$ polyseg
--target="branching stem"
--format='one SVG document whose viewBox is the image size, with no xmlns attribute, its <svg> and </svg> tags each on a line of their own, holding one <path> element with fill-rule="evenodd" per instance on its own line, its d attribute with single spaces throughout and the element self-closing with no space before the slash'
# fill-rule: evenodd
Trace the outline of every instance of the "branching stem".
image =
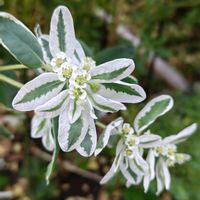
<svg viewBox="0 0 200 200">
<path fill-rule="evenodd" d="M 29 69 L 27 67 L 21 64 L 16 64 L 14 65 L 0 66 L 0 72 L 3 71 L 8 71 L 20 69 Z"/>
<path fill-rule="evenodd" d="M 7 83 L 18 88 L 20 88 L 24 85 L 23 84 L 8 77 L 2 74 L 0 74 L 0 81 L 6 82 Z"/>
</svg>

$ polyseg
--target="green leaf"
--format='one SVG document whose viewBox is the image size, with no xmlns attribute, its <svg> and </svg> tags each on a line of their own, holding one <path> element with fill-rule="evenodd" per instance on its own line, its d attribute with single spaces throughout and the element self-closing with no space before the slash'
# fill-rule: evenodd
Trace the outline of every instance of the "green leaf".
<svg viewBox="0 0 200 200">
<path fill-rule="evenodd" d="M 55 141 L 55 148 L 53 154 L 52 159 L 47 168 L 46 175 L 46 182 L 47 186 L 49 184 L 49 180 L 52 173 L 55 167 L 57 159 L 59 152 L 59 145 L 57 140 L 58 132 L 58 118 L 55 118 L 51 121 L 53 121 L 53 137 Z"/>
<path fill-rule="evenodd" d="M 87 132 L 83 140 L 80 145 L 76 149 L 82 156 L 87 157 L 91 156 L 94 152 L 96 147 L 97 141 L 97 136 L 96 129 L 95 125 L 94 120 L 89 114 L 88 112 L 85 117 L 87 118 L 87 123 L 89 123 L 88 130 L 87 128 Z"/>
<path fill-rule="evenodd" d="M 92 75 L 92 79 L 95 79 L 93 80 L 97 79 L 108 80 L 116 78 L 123 73 L 130 67 L 129 66 L 125 67 L 124 67 L 120 69 L 107 73 L 108 72 L 100 74 L 93 76 Z"/>
<path fill-rule="evenodd" d="M 7 107 L 11 108 L 12 106 L 12 102 L 13 98 L 17 91 L 16 87 L 15 87 L 4 82 L 1 82 L 0 80 L 0 103 L 4 104 Z M 16 76 L 14 72 L 12 71 L 8 71 L 10 72 L 1 73 L 4 74 L 9 77 L 16 80 Z"/>
<path fill-rule="evenodd" d="M 121 58 L 133 58 L 134 56 L 134 47 L 132 45 L 128 44 L 129 45 L 121 45 L 111 48 L 106 49 L 102 51 L 97 54 L 96 53 L 95 59 L 97 63 L 97 64 L 101 64 L 112 60 L 114 59 Z"/>
<path fill-rule="evenodd" d="M 121 80 L 123 82 L 131 84 L 138 84 L 138 80 L 134 77 L 130 75 L 130 76 L 127 77 Z"/>
<path fill-rule="evenodd" d="M 80 136 L 82 132 L 83 124 L 83 119 L 80 117 L 75 123 L 71 124 L 70 128 L 68 132 L 69 135 L 68 140 L 68 149 L 70 149 L 78 140 L 78 139 Z"/>
<path fill-rule="evenodd" d="M 59 46 L 60 50 L 64 52 L 66 51 L 65 36 L 66 35 L 64 21 L 63 14 L 61 10 L 60 11 L 58 17 L 58 25 L 57 23 L 58 32 Z"/>
<path fill-rule="evenodd" d="M 173 105 L 173 98 L 168 95 L 162 95 L 160 96 L 159 96 L 150 101 L 138 114 L 135 119 L 134 124 L 135 130 L 139 133 L 146 129 L 149 125 L 153 123 L 158 117 L 163 115 L 171 109 Z"/>
<path fill-rule="evenodd" d="M 140 93 L 136 90 L 135 90 L 132 88 L 130 86 L 118 83 L 104 83 L 101 85 L 105 86 L 106 89 L 108 89 L 116 91 L 118 93 L 120 92 L 125 93 L 131 95 L 142 97 Z"/>
<path fill-rule="evenodd" d="M 44 63 L 43 62 L 43 57 L 41 48 L 36 38 L 26 26 L 10 14 L 1 11 L 0 16 L 0 42 L 17 60 L 24 65 L 31 68 L 37 68 L 41 67 Z"/>
<path fill-rule="evenodd" d="M 13 138 L 13 134 L 4 126 L 1 124 L 0 125 L 0 136 L 2 136 L 6 138 L 11 138 L 9 139 Z"/>
</svg>

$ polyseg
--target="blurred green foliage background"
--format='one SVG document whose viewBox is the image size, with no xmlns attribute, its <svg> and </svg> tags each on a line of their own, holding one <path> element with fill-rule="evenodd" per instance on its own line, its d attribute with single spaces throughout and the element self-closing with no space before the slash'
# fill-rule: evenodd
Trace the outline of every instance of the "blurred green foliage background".
<svg viewBox="0 0 200 200">
<path fill-rule="evenodd" d="M 161 93 L 167 93 L 173 96 L 175 100 L 175 106 L 167 115 L 158 120 L 152 128 L 152 132 L 165 136 L 176 133 L 191 123 L 196 121 L 200 126 L 200 83 L 200 0 L 194 0 L 91 0 L 0 0 L 0 10 L 8 12 L 14 15 L 29 27 L 32 31 L 37 23 L 40 24 L 44 33 L 48 33 L 51 14 L 55 7 L 62 4 L 67 6 L 70 10 L 73 16 L 77 38 L 83 42 L 88 54 L 92 55 L 96 60 L 98 64 L 119 57 L 126 57 L 133 58 L 136 64 L 136 68 L 134 74 L 138 79 L 140 84 L 144 87 L 148 94 L 149 99 Z M 150 191 L 146 194 L 143 193 L 142 187 L 133 187 L 126 189 L 123 185 L 120 175 L 107 186 L 105 190 L 98 185 L 84 179 L 80 180 L 78 176 L 67 173 L 58 167 L 54 177 L 49 186 L 45 186 L 44 175 L 47 163 L 32 155 L 29 146 L 41 146 L 40 141 L 33 141 L 29 136 L 29 127 L 30 115 L 14 113 L 8 109 L 13 96 L 17 90 L 0 81 L 0 102 L 8 108 L 0 108 L 0 118 L 11 117 L 15 117 L 24 120 L 19 129 L 11 129 L 16 138 L 10 142 L 4 139 L 0 144 L 0 146 L 11 146 L 7 153 L 0 147 L 0 157 L 9 156 L 8 161 L 8 169 L 0 171 L 0 191 L 11 189 L 15 191 L 18 195 L 20 200 L 68 199 L 69 196 L 83 196 L 87 199 L 121 199 L 128 200 L 134 198 L 138 200 L 148 199 L 149 200 L 161 199 L 166 200 L 200 200 L 200 160 L 199 147 L 200 141 L 199 130 L 186 142 L 180 145 L 179 149 L 192 155 L 192 160 L 184 165 L 172 169 L 172 185 L 170 191 L 165 193 L 159 197 L 155 197 L 155 184 L 152 184 Z M 172 88 L 164 81 L 155 74 L 153 59 L 150 63 L 148 59 L 152 51 L 157 55 L 164 59 L 183 76 L 189 81 L 189 89 L 186 91 L 182 91 Z M 82 159 L 77 153 L 62 154 L 62 158 L 70 160 L 83 168 L 92 170 L 103 175 L 105 171 L 101 164 L 106 165 L 110 164 L 108 160 L 113 153 L 106 150 L 101 158 Z M 128 41 L 122 38 L 117 34 L 116 29 L 120 24 L 127 26 L 129 30 L 140 38 L 141 44 L 136 48 Z M 121 113 L 131 124 L 135 115 L 146 102 L 137 105 L 129 105 L 128 110 Z M 5 49 L 0 48 L 0 65 L 12 64 L 16 62 Z M 109 23 L 95 15 L 98 10 L 102 10 L 112 16 L 112 21 Z M 17 71 L 17 78 L 22 82 L 26 82 L 32 74 L 27 71 L 21 72 Z M 76 186 L 83 183 L 89 185 L 89 190 L 81 190 L 82 186 L 76 190 Z M 106 122 L 110 122 L 112 116 L 109 115 L 103 118 Z M 16 79 L 16 72 L 6 74 Z M 23 156 L 19 159 L 15 158 L 18 154 Z M 102 193 L 106 193 L 109 197 L 102 196 Z"/>
</svg>

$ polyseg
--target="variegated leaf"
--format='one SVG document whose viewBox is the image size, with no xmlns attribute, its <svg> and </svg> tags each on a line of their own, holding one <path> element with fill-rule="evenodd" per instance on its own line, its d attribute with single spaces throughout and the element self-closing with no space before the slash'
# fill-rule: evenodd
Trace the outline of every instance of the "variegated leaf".
<svg viewBox="0 0 200 200">
<path fill-rule="evenodd" d="M 133 76 L 132 75 L 128 76 L 121 80 L 123 82 L 131 84 L 138 84 L 138 80 Z"/>
<path fill-rule="evenodd" d="M 119 170 L 120 163 L 121 163 L 123 158 L 123 154 L 122 152 L 123 146 L 122 141 L 119 141 L 117 145 L 116 151 L 116 155 L 111 167 L 104 177 L 102 179 L 100 182 L 100 184 L 104 184 L 108 182 Z"/>
<path fill-rule="evenodd" d="M 102 111 L 103 112 L 112 112 L 110 113 L 116 112 L 120 110 L 124 110 L 127 108 L 124 105 L 116 101 L 111 100 L 107 98 L 104 98 L 104 97 L 97 94 L 91 93 L 89 96 L 90 101 L 91 101 L 93 106 L 98 110 Z"/>
<path fill-rule="evenodd" d="M 43 73 L 34 79 L 24 85 L 19 91 L 15 97 L 12 103 L 13 107 L 17 110 L 22 111 L 30 111 L 36 109 L 36 108 L 52 98 L 59 93 L 62 89 L 65 83 L 61 82 L 58 78 L 58 76 L 54 73 Z"/>
<path fill-rule="evenodd" d="M 76 149 L 82 156 L 87 157 L 91 156 L 94 152 L 96 147 L 97 141 L 97 136 L 96 129 L 94 121 L 94 119 L 92 119 L 88 114 L 88 116 L 87 120 L 89 124 L 87 132 L 85 136 L 85 137 L 81 143 Z"/>
<path fill-rule="evenodd" d="M 157 162 L 156 167 L 156 176 L 157 186 L 157 190 L 156 195 L 159 195 L 164 189 L 169 190 L 170 186 L 171 178 L 166 162 L 164 161 L 162 157 L 160 157 Z"/>
<path fill-rule="evenodd" d="M 84 139 L 88 129 L 88 124 L 82 115 L 74 123 L 70 124 L 68 117 L 67 110 L 64 110 L 60 115 L 59 119 L 59 123 L 58 140 L 59 144 L 62 150 L 66 152 L 74 150 L 83 140 Z"/>
<path fill-rule="evenodd" d="M 162 95 L 153 99 L 148 103 L 146 105 L 143 109 L 139 112 L 134 121 L 134 127 L 137 133 L 141 133 L 143 131 L 150 125 L 159 117 L 163 115 L 171 109 L 173 105 L 173 100 L 171 96 L 167 95 Z"/>
<path fill-rule="evenodd" d="M 133 60 L 129 59 L 121 58 L 123 59 L 118 59 L 111 61 L 105 63 L 94 68 L 90 71 L 91 77 L 92 75 L 92 80 L 95 80 L 95 82 L 104 83 L 110 83 L 116 81 L 118 81 L 130 75 L 131 73 L 134 69 L 135 68 Z"/>
<path fill-rule="evenodd" d="M 197 129 L 197 124 L 195 123 L 187 127 L 178 133 L 179 134 L 169 136 L 163 139 L 163 143 L 168 144 L 168 143 L 172 144 L 176 144 L 184 141 L 193 134 L 194 134 L 194 133 Z"/>
<path fill-rule="evenodd" d="M 80 64 L 81 60 L 86 57 L 85 53 L 79 41 L 77 39 L 76 42 L 73 58 L 72 59 L 73 63 L 78 64 Z"/>
<path fill-rule="evenodd" d="M 38 106 L 35 110 L 36 114 L 44 118 L 53 118 L 59 115 L 62 111 L 63 110 L 67 107 L 68 101 L 67 102 L 68 94 L 68 90 L 65 90 L 61 92 L 56 96 L 52 98 L 52 99 L 48 101 L 44 104 L 40 106 Z"/>
<path fill-rule="evenodd" d="M 50 30 L 49 41 L 50 45 L 50 49 L 53 56 L 60 52 L 65 52 L 67 56 L 67 57 L 71 57 L 74 53 L 76 42 L 74 30 L 73 20 L 70 12 L 67 7 L 61 6 L 59 6 L 54 10 L 51 21 Z"/>
<path fill-rule="evenodd" d="M 122 125 L 123 121 L 123 120 L 121 117 L 113 121 L 109 124 L 107 126 L 104 130 L 102 134 L 100 136 L 98 140 L 97 146 L 95 152 L 95 156 L 96 156 L 105 148 L 108 143 L 113 130 L 117 127 L 120 127 Z"/>
<path fill-rule="evenodd" d="M 136 84 L 130 84 L 119 81 L 120 82 L 108 83 L 102 83 L 99 90 L 98 89 L 98 94 L 102 95 L 104 97 L 115 101 L 127 103 L 137 103 L 143 101 L 146 97 L 146 95 L 142 87 Z"/>
<path fill-rule="evenodd" d="M 42 143 L 45 149 L 49 151 L 53 151 L 55 147 L 55 139 L 53 137 L 51 127 L 48 132 L 42 137 Z"/>
<path fill-rule="evenodd" d="M 31 137 L 34 138 L 39 138 L 43 136 L 45 136 L 43 135 L 47 133 L 45 132 L 48 132 L 49 128 L 49 125 L 51 124 L 49 124 L 47 119 L 44 118 L 37 115 L 34 115 L 31 122 Z M 51 130 L 51 125 L 50 128 Z"/>
<path fill-rule="evenodd" d="M 74 123 L 80 116 L 82 112 L 82 106 L 78 104 L 79 103 L 71 99 L 69 101 L 68 116 L 70 123 Z"/>
<path fill-rule="evenodd" d="M 158 135 L 152 134 L 144 134 L 140 136 L 139 137 L 140 143 L 140 147 L 145 148 L 152 148 L 156 146 L 160 143 L 161 139 L 162 138 Z"/>
<path fill-rule="evenodd" d="M 36 35 L 36 36 L 40 45 L 42 49 L 43 54 L 43 58 L 46 63 L 49 64 L 52 58 L 53 58 L 51 52 L 50 53 L 49 42 L 49 35 L 43 34 L 42 33 L 39 25 L 40 24 L 36 25 L 35 30 L 34 28 Z"/>
<path fill-rule="evenodd" d="M 18 20 L 13 16 L 5 12 L 0 12 L 0 44 L 2 44 L 19 62 L 28 67 L 33 68 L 38 68 L 42 66 L 44 64 L 43 59 L 42 51 L 40 46 L 36 38 L 32 33 L 23 23 Z"/>
</svg>

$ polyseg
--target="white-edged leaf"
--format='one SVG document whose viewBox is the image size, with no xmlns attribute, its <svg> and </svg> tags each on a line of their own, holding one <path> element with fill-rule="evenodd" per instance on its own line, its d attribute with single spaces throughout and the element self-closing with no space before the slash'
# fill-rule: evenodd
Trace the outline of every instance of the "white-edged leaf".
<svg viewBox="0 0 200 200">
<path fill-rule="evenodd" d="M 168 167 L 165 161 L 161 158 L 161 167 L 163 171 L 164 182 L 166 190 L 169 190 L 170 189 L 170 185 L 171 179 Z"/>
<path fill-rule="evenodd" d="M 120 59 L 118 59 L 111 61 L 107 62 L 96 67 L 90 70 L 90 73 L 92 77 L 92 80 L 95 80 L 95 82 L 104 83 L 110 83 L 116 81 L 118 81 L 130 75 L 134 69 L 135 67 L 133 60 L 124 58 Z"/>
<path fill-rule="evenodd" d="M 162 172 L 161 169 L 162 171 L 160 164 L 160 162 L 159 159 L 156 165 L 156 177 L 157 189 L 156 194 L 157 196 L 161 194 L 160 193 L 164 190 L 164 185 Z"/>
<path fill-rule="evenodd" d="M 144 177 L 143 181 L 144 191 L 146 193 L 148 191 L 150 183 L 155 177 L 155 155 L 152 149 L 151 148 L 148 152 L 146 160 L 149 166 L 149 173 L 145 174 Z"/>
<path fill-rule="evenodd" d="M 123 157 L 123 154 L 119 152 L 118 155 L 117 153 L 111 167 L 104 177 L 102 179 L 100 182 L 100 184 L 104 184 L 108 182 L 118 171 L 119 170 L 119 166 Z"/>
<path fill-rule="evenodd" d="M 34 115 L 31 122 L 31 137 L 34 138 L 39 138 L 43 136 L 47 133 L 50 128 L 51 130 L 51 124 L 50 126 L 49 120 L 37 115 Z"/>
<path fill-rule="evenodd" d="M 45 149 L 49 151 L 53 151 L 55 147 L 55 141 L 53 137 L 51 127 L 42 138 L 42 143 Z"/>
<path fill-rule="evenodd" d="M 167 95 L 162 95 L 153 99 L 149 102 L 146 105 L 143 109 L 139 112 L 134 121 L 134 127 L 137 133 L 141 133 L 143 131 L 150 125 L 159 117 L 163 115 L 171 109 L 173 105 L 173 100 L 171 96 Z"/>
<path fill-rule="evenodd" d="M 146 160 L 149 165 L 150 173 L 150 180 L 153 180 L 155 177 L 155 155 L 152 149 L 151 148 L 148 152 L 147 159 Z"/>
<path fill-rule="evenodd" d="M 91 156 L 94 152 L 96 147 L 97 141 L 97 136 L 95 124 L 93 119 L 88 115 L 88 116 L 87 120 L 89 124 L 87 132 L 85 136 L 85 137 L 81 143 L 76 149 L 82 156 L 87 157 Z"/>
<path fill-rule="evenodd" d="M 133 77 L 135 76 L 130 75 L 126 77 L 121 80 L 123 82 L 131 84 L 138 84 L 138 82 L 137 78 Z"/>
<path fill-rule="evenodd" d="M 62 6 L 58 6 L 54 11 L 51 20 L 50 31 L 49 38 L 49 42 L 50 50 L 53 56 L 60 52 L 65 52 L 67 56 L 67 57 L 71 58 L 74 53 L 76 42 L 74 30 L 73 20 L 70 12 L 67 7 Z"/>
<path fill-rule="evenodd" d="M 49 35 L 45 34 L 42 34 L 40 27 L 40 26 L 41 25 L 37 24 L 34 30 L 35 30 L 35 33 L 37 38 L 42 50 L 43 54 L 43 58 L 46 63 L 49 64 L 52 58 L 53 58 L 50 51 L 49 44 Z"/>
<path fill-rule="evenodd" d="M 197 129 L 197 125 L 198 124 L 194 123 L 193 124 L 187 127 L 178 133 L 179 134 L 169 136 L 163 139 L 163 142 L 167 144 L 169 143 L 172 144 L 176 144 L 184 141 L 194 133 Z"/>
<path fill-rule="evenodd" d="M 57 116 L 64 110 L 67 105 L 68 101 L 67 102 L 68 94 L 68 90 L 63 90 L 63 91 L 58 94 L 58 95 L 54 97 L 50 100 L 46 102 L 46 103 L 42 105 L 37 107 L 35 110 L 36 114 L 44 118 L 53 118 Z"/>
<path fill-rule="evenodd" d="M 93 105 L 95 109 L 99 110 L 103 112 L 112 112 L 110 113 L 116 112 L 120 110 L 124 110 L 127 108 L 124 105 L 116 101 L 114 101 L 108 98 L 106 98 L 98 94 L 91 93 L 89 96 L 89 98 Z"/>
<path fill-rule="evenodd" d="M 140 154 L 141 153 L 137 150 L 135 150 L 135 158 L 134 156 L 135 163 L 139 169 L 144 173 L 142 174 L 147 174 L 149 170 L 149 168 L 148 164 L 143 158 Z"/>
<path fill-rule="evenodd" d="M 33 34 L 24 24 L 8 13 L 4 12 L 0 12 L 0 44 L 2 44 L 19 62 L 28 67 L 33 68 L 38 68 L 42 66 L 44 64 L 43 59 L 42 51 L 40 46 L 36 38 Z"/>
<path fill-rule="evenodd" d="M 164 189 L 165 187 L 168 191 L 170 187 L 170 180 L 171 180 L 168 168 L 167 169 L 167 165 L 163 159 L 163 158 L 160 157 L 157 162 L 156 167 L 156 176 L 157 186 L 157 190 L 156 195 L 159 195 Z"/>
<path fill-rule="evenodd" d="M 161 141 L 161 137 L 157 135 L 153 134 L 145 134 L 140 136 L 139 135 L 140 143 L 140 147 L 145 148 L 152 148 L 158 145 L 159 145 L 160 141 Z"/>
<path fill-rule="evenodd" d="M 59 144 L 62 150 L 65 152 L 71 151 L 75 149 L 83 140 L 84 139 L 88 129 L 88 126 L 87 119 L 84 119 L 84 115 L 81 115 L 77 121 L 72 124 L 70 124 L 68 117 L 68 111 L 66 108 L 60 115 L 59 119 L 59 123 L 58 140 Z"/>
<path fill-rule="evenodd" d="M 110 83 L 103 83 L 100 85 L 100 89 L 97 92 L 97 93 L 106 98 L 116 101 L 126 103 L 138 103 L 142 101 L 146 98 L 146 96 L 145 92 L 142 87 L 136 84 L 130 84 L 119 81 L 118 82 Z"/>
<path fill-rule="evenodd" d="M 80 64 L 81 60 L 82 59 L 86 57 L 85 53 L 79 41 L 77 39 L 76 42 L 73 58 L 72 59 L 73 63 L 78 64 Z"/>
<path fill-rule="evenodd" d="M 143 176 L 143 171 L 141 171 L 141 168 L 138 168 L 137 164 L 136 164 L 134 159 L 128 159 L 129 168 L 130 172 L 134 173 L 135 175 L 135 179 L 134 177 L 135 181 L 135 184 L 133 185 L 137 185 L 141 183 Z M 129 183 L 125 184 L 128 185 L 128 184 Z"/>
<path fill-rule="evenodd" d="M 25 84 L 19 91 L 15 97 L 12 103 L 13 107 L 17 110 L 22 111 L 29 111 L 33 110 L 37 107 L 45 103 L 59 93 L 62 89 L 65 83 L 61 82 L 58 78 L 57 74 L 53 73 L 43 73 L 34 79 Z"/>
<path fill-rule="evenodd" d="M 69 101 L 69 105 L 68 116 L 70 123 L 74 123 L 80 116 L 82 111 L 82 106 L 78 104 L 79 103 L 74 100 L 70 99 Z"/>
<path fill-rule="evenodd" d="M 118 127 L 123 123 L 123 119 L 121 117 L 113 121 L 109 124 L 106 127 L 103 132 L 100 136 L 98 140 L 97 146 L 95 152 L 95 156 L 96 156 L 105 148 L 109 141 L 110 135 L 111 137 L 112 130 L 116 128 L 117 127 Z"/>
<path fill-rule="evenodd" d="M 136 180 L 134 178 L 131 174 L 128 167 L 127 166 L 124 162 L 124 158 L 120 163 L 120 169 L 123 175 L 126 179 L 128 183 L 132 185 L 132 184 L 135 185 L 136 184 Z"/>
</svg>

